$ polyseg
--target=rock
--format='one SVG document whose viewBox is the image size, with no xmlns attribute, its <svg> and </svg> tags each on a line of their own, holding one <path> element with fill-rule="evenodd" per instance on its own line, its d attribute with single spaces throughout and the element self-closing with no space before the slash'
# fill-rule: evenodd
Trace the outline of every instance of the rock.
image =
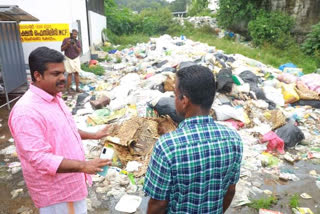
<svg viewBox="0 0 320 214">
<path fill-rule="evenodd" d="M 110 104 L 110 98 L 105 96 L 102 96 L 102 97 L 96 100 L 92 101 L 90 101 L 90 103 L 94 109 L 101 109 Z"/>
</svg>

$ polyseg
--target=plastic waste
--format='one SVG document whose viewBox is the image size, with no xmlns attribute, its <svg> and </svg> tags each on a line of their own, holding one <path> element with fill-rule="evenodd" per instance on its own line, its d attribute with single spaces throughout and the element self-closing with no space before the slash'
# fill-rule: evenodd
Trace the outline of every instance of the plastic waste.
<svg viewBox="0 0 320 214">
<path fill-rule="evenodd" d="M 298 208 L 292 208 L 293 213 L 296 214 L 313 214 L 313 213 L 310 208 L 296 207 Z"/>
<path fill-rule="evenodd" d="M 285 148 L 293 147 L 299 143 L 305 138 L 303 132 L 298 128 L 300 127 L 295 126 L 293 121 L 289 121 L 287 124 L 277 129 L 275 132 L 284 142 L 285 144 Z"/>
<path fill-rule="evenodd" d="M 271 131 L 263 135 L 263 136 L 261 141 L 264 142 L 268 141 L 267 150 L 269 152 L 277 151 L 278 152 L 281 154 L 283 154 L 285 153 L 284 148 L 284 142 L 277 134 L 272 131 Z"/>
<path fill-rule="evenodd" d="M 287 84 L 294 83 L 296 82 L 298 78 L 296 78 L 298 77 L 294 75 L 289 73 L 282 73 L 284 74 L 280 74 L 277 78 L 278 80 Z"/>
<path fill-rule="evenodd" d="M 310 106 L 314 108 L 320 109 L 320 101 L 318 100 L 300 100 L 291 104 L 293 106 Z"/>
<path fill-rule="evenodd" d="M 297 102 L 300 99 L 299 96 L 295 90 L 295 84 L 285 84 L 283 83 L 281 87 L 282 87 L 282 91 L 283 97 L 285 101 L 286 104 L 291 103 Z"/>
<path fill-rule="evenodd" d="M 134 195 L 129 195 L 125 194 L 127 195 L 122 196 L 120 200 L 115 207 L 116 210 L 120 212 L 131 213 L 133 213 L 137 211 L 137 209 L 140 205 L 142 201 L 142 198 L 138 196 Z"/>
<path fill-rule="evenodd" d="M 246 123 L 246 118 L 245 120 L 244 112 L 242 108 L 238 108 L 238 109 L 232 107 L 228 105 L 223 105 L 219 106 L 214 106 L 213 108 L 215 112 L 218 121 L 224 121 L 230 119 L 234 119 L 240 121 L 244 123 Z"/>
<path fill-rule="evenodd" d="M 175 98 L 171 97 L 162 97 L 155 106 L 150 105 L 153 108 L 158 112 L 159 116 L 162 116 L 169 115 L 175 122 L 180 123 L 184 118 L 178 115 L 175 108 Z"/>
<path fill-rule="evenodd" d="M 283 71 L 285 68 L 297 68 L 297 66 L 295 64 L 291 63 L 287 63 L 282 65 L 279 67 L 279 70 Z"/>
<path fill-rule="evenodd" d="M 223 69 L 218 73 L 217 78 L 217 91 L 221 93 L 230 93 L 232 90 L 232 86 L 234 81 L 233 81 L 231 69 Z"/>
<path fill-rule="evenodd" d="M 282 212 L 269 210 L 265 209 L 259 209 L 259 214 L 284 214 Z"/>
<path fill-rule="evenodd" d="M 295 76 L 300 77 L 304 75 L 304 72 L 303 74 L 302 69 L 298 68 L 290 68 L 286 67 L 286 69 L 285 67 L 283 71 L 284 73 L 293 74 Z"/>
<path fill-rule="evenodd" d="M 320 74 L 312 73 L 313 74 L 308 74 L 301 77 L 300 78 L 300 79 L 309 89 L 318 93 L 320 93 Z"/>
</svg>

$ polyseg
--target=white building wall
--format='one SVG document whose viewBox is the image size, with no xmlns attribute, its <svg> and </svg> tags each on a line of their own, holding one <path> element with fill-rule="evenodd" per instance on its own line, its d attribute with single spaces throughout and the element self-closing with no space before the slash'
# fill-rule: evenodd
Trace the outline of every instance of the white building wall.
<svg viewBox="0 0 320 214">
<path fill-rule="evenodd" d="M 65 23 L 69 24 L 70 32 L 73 28 L 78 29 L 77 24 L 77 20 L 80 20 L 81 25 L 83 52 L 82 61 L 88 60 L 90 56 L 89 48 L 88 27 L 87 22 L 86 7 L 85 0 L 0 0 L 0 5 L 16 5 L 27 12 L 40 20 L 39 22 L 20 22 L 24 24 L 57 23 Z M 32 50 L 38 47 L 42 46 L 46 46 L 53 49 L 60 51 L 62 42 L 26 42 L 28 43 L 23 43 L 23 47 L 26 64 L 28 61 L 28 57 Z"/>
<path fill-rule="evenodd" d="M 106 17 L 94 12 L 90 11 L 89 10 L 88 17 L 89 15 L 89 20 L 90 30 L 89 28 L 91 43 L 93 45 L 97 45 L 102 43 L 102 30 L 106 28 Z"/>
</svg>

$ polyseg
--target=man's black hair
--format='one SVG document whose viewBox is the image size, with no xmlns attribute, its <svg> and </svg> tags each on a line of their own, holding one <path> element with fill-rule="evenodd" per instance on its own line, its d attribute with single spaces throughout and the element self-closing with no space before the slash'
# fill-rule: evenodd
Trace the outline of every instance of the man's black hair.
<svg viewBox="0 0 320 214">
<path fill-rule="evenodd" d="M 33 81 L 35 82 L 34 72 L 37 71 L 42 75 L 44 74 L 44 72 L 47 68 L 47 64 L 50 63 L 62 63 L 64 60 L 64 55 L 59 52 L 53 49 L 51 49 L 47 47 L 40 47 L 34 50 L 33 50 L 29 56 L 29 64 L 32 80 Z"/>
<path fill-rule="evenodd" d="M 193 104 L 200 105 L 204 109 L 208 110 L 211 108 L 215 95 L 216 89 L 216 85 L 214 76 L 212 72 L 207 68 L 203 66 L 198 65 L 194 65 L 189 67 L 183 68 L 178 71 L 176 75 L 178 79 L 178 89 L 181 95 L 178 99 L 182 99 L 182 96 L 187 96 Z"/>
</svg>

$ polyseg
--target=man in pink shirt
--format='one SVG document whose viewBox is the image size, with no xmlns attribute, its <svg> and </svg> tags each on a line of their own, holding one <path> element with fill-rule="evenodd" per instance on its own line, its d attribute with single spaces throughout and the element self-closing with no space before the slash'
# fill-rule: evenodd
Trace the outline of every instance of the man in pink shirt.
<svg viewBox="0 0 320 214">
<path fill-rule="evenodd" d="M 85 199 L 88 193 L 87 188 L 87 183 L 91 183 L 91 177 L 87 174 L 94 174 L 102 170 L 101 168 L 106 165 L 110 165 L 110 160 L 95 159 L 90 161 L 86 161 L 83 147 L 81 139 L 99 139 L 107 135 L 107 127 L 95 133 L 89 133 L 84 131 L 78 130 L 70 112 L 61 97 L 61 93 L 65 87 L 65 79 L 64 56 L 59 52 L 45 47 L 41 47 L 34 50 L 29 57 L 29 64 L 33 83 L 31 84 L 29 89 L 15 105 L 10 114 L 8 123 L 13 137 L 14 137 L 18 156 L 21 162 L 24 178 L 31 197 L 34 202 L 36 207 L 40 208 L 40 214 L 62 213 L 87 213 L 86 203 Z"/>
</svg>

